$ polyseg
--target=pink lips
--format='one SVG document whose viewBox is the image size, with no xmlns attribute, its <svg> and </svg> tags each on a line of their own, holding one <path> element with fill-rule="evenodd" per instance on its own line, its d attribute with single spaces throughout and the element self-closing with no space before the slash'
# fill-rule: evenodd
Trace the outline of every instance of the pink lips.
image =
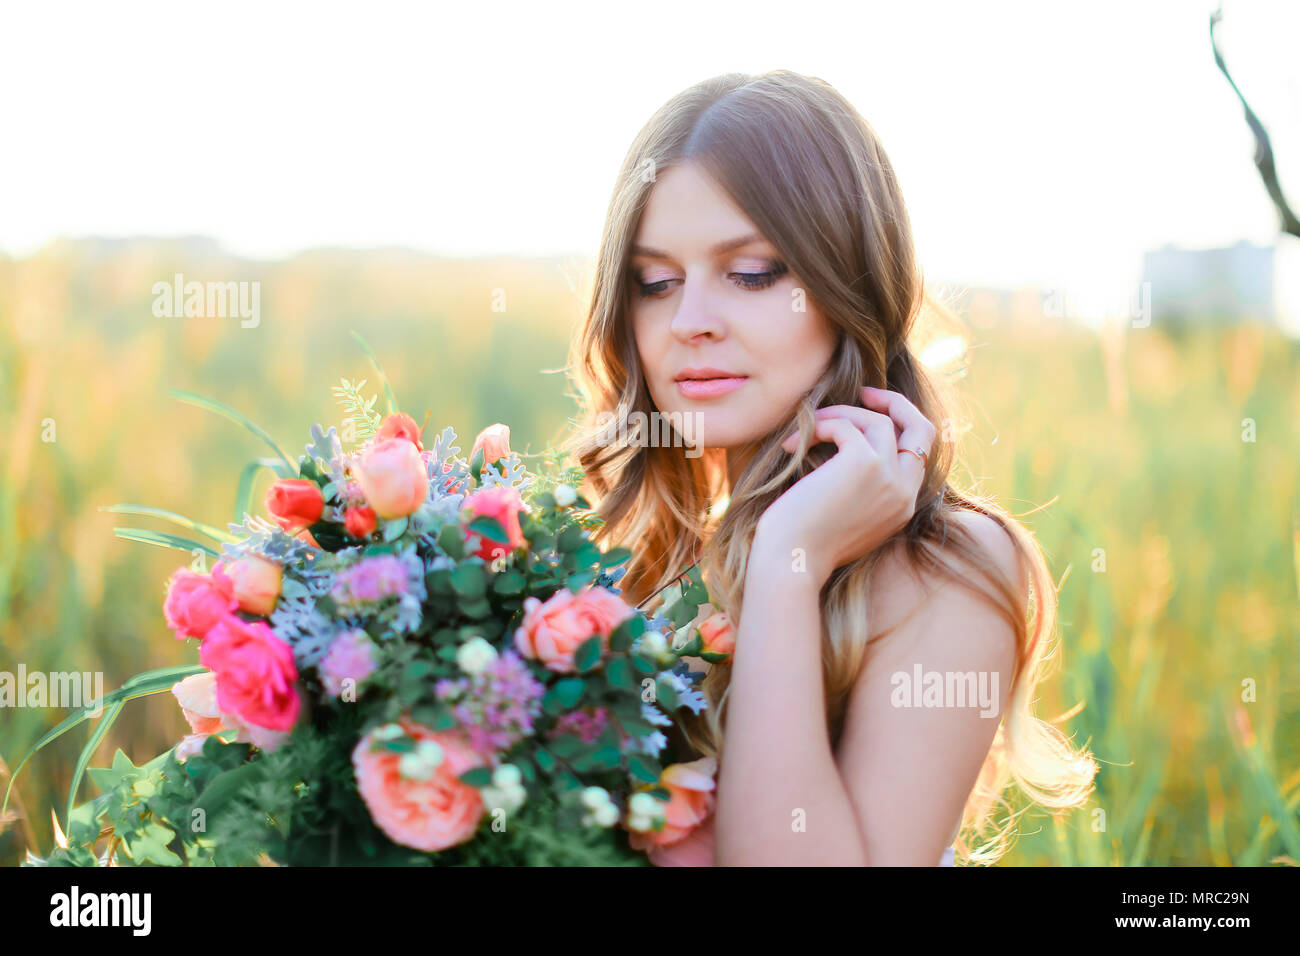
<svg viewBox="0 0 1300 956">
<path fill-rule="evenodd" d="M 680 394 L 691 399 L 706 399 L 718 397 L 729 393 L 740 387 L 747 381 L 747 377 L 737 377 L 702 379 L 682 379 L 675 382 Z"/>
</svg>

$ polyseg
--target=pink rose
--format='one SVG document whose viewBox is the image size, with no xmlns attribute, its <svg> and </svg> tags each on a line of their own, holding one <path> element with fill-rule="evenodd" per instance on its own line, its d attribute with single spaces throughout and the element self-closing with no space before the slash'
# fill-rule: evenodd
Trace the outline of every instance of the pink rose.
<svg viewBox="0 0 1300 956">
<path fill-rule="evenodd" d="M 170 577 L 164 608 L 166 623 L 176 632 L 177 640 L 192 637 L 202 640 L 213 626 L 238 607 L 231 580 L 225 573 L 219 561 L 210 575 L 197 573 L 184 568 L 179 569 Z"/>
<path fill-rule="evenodd" d="M 221 712 L 231 714 L 251 725 L 272 730 L 289 731 L 299 716 L 301 703 L 295 684 L 298 677 L 291 646 L 276 636 L 270 626 L 263 621 L 247 622 L 231 615 L 213 627 L 200 648 L 200 663 L 216 673 L 217 701 Z"/>
<path fill-rule="evenodd" d="M 658 831 L 629 831 L 629 843 L 634 849 L 646 851 L 656 847 L 666 847 L 684 840 L 712 814 L 716 804 L 715 781 L 717 762 L 715 757 L 704 757 L 692 762 L 672 764 L 661 772 L 660 782 L 671 794 L 665 809 L 664 827 Z"/>
<path fill-rule="evenodd" d="M 574 671 L 573 656 L 578 647 L 593 636 L 600 635 L 603 647 L 608 648 L 609 635 L 623 621 L 636 613 L 621 597 L 603 588 L 592 587 L 574 594 L 564 587 L 544 603 L 535 597 L 526 598 L 523 605 L 525 613 L 521 625 L 515 632 L 515 647 L 524 656 L 542 661 L 549 670 L 562 673 Z"/>
<path fill-rule="evenodd" d="M 510 427 L 502 423 L 497 423 L 489 426 L 479 433 L 472 447 L 468 460 L 472 462 L 476 453 L 481 449 L 484 451 L 484 464 L 495 462 L 509 456 L 511 452 L 509 447 Z"/>
<path fill-rule="evenodd" d="M 284 732 L 270 730 L 245 724 L 233 715 L 221 713 L 217 701 L 216 675 L 209 671 L 187 677 L 172 687 L 172 693 L 177 698 L 187 722 L 193 732 L 185 737 L 176 747 L 176 758 L 183 760 L 201 751 L 204 741 L 212 734 L 232 729 L 236 731 L 235 741 L 248 742 L 267 752 L 274 751 L 289 735 Z"/>
<path fill-rule="evenodd" d="M 703 644 L 702 651 L 706 652 L 730 655 L 734 652 L 735 644 L 735 636 L 734 629 L 726 613 L 719 611 L 712 614 L 701 623 L 698 628 Z"/>
<path fill-rule="evenodd" d="M 485 809 L 479 789 L 459 781 L 459 775 L 484 762 L 457 734 L 437 732 L 403 718 L 400 725 L 416 742 L 433 741 L 442 748 L 442 760 L 425 780 L 403 776 L 400 767 L 402 754 L 382 748 L 372 750 L 373 732 L 362 737 L 354 749 L 352 759 L 359 791 L 376 825 L 395 843 L 432 853 L 465 842 L 474 836 Z"/>
<path fill-rule="evenodd" d="M 232 582 L 234 596 L 240 609 L 251 614 L 268 616 L 273 612 L 282 589 L 283 575 L 281 565 L 256 555 L 250 555 L 226 565 L 219 563 L 215 568 L 221 568 Z"/>
<path fill-rule="evenodd" d="M 357 479 L 368 504 L 379 518 L 388 520 L 409 516 L 425 503 L 428 493 L 428 471 L 420 452 L 412 442 L 404 438 L 392 438 L 374 443 L 363 453 L 355 469 Z"/>
<path fill-rule="evenodd" d="M 526 508 L 517 490 L 511 486 L 498 485 L 473 493 L 462 503 L 462 510 L 468 517 L 493 517 L 499 521 L 506 533 L 509 540 L 508 546 L 481 536 L 480 546 L 474 553 L 488 562 L 517 548 L 526 547 L 528 543 L 522 532 L 519 515 Z"/>
</svg>

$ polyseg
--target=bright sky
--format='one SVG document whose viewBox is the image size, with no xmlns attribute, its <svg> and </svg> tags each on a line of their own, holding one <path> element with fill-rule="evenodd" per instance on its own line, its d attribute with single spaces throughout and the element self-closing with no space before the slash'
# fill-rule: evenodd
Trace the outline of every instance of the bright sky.
<svg viewBox="0 0 1300 956">
<path fill-rule="evenodd" d="M 1168 242 L 1201 247 L 1275 238 L 1276 219 L 1251 160 L 1253 143 L 1230 88 L 1212 63 L 1207 24 L 1213 0 L 987 3 L 749 2 L 744 4 L 523 2 L 392 4 L 359 4 L 14 4 L 0 18 L 0 250 L 23 256 L 58 236 L 211 235 L 240 255 L 274 258 L 316 245 L 405 245 L 446 254 L 594 254 L 617 167 L 637 130 L 668 97 L 699 80 L 722 72 L 785 68 L 821 76 L 842 91 L 878 130 L 901 177 L 927 276 L 968 283 L 1083 282 L 1136 275 L 1142 250 Z M 1221 40 L 1234 75 L 1271 131 L 1293 205 L 1300 205 L 1300 72 L 1295 65 L 1300 3 L 1225 0 Z"/>
</svg>

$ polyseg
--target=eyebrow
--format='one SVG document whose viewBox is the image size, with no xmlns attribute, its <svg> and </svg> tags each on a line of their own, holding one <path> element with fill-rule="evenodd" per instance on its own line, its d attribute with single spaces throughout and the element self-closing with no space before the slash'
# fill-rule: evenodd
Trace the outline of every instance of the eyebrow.
<svg viewBox="0 0 1300 956">
<path fill-rule="evenodd" d="M 765 241 L 763 237 L 755 233 L 751 233 L 731 240 L 725 240 L 714 245 L 709 251 L 712 256 L 717 256 L 734 249 L 759 242 Z M 667 259 L 672 258 L 668 253 L 634 244 L 631 249 L 632 254 L 655 258 Z"/>
</svg>

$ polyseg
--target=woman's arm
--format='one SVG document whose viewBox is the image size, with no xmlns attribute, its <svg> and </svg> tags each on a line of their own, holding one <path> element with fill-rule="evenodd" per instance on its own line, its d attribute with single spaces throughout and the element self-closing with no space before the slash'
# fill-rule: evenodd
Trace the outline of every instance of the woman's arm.
<svg viewBox="0 0 1300 956">
<path fill-rule="evenodd" d="M 824 576 L 813 569 L 793 570 L 789 547 L 764 540 L 760 531 L 752 543 L 746 579 L 742 618 L 738 625 L 729 694 L 725 748 L 719 771 L 715 865 L 864 865 L 867 861 L 852 801 L 836 768 L 825 720 L 821 654 L 819 594 Z"/>
<path fill-rule="evenodd" d="M 716 861 L 718 865 L 935 865 L 985 758 L 1008 692 L 1014 664 L 1014 639 L 1010 625 L 968 590 L 946 579 L 941 586 L 903 570 L 899 560 L 883 561 L 872 590 L 873 625 L 901 621 L 879 653 L 872 653 L 851 699 L 838 754 L 832 752 L 824 717 L 819 599 L 826 572 L 811 565 L 806 571 L 792 570 L 789 545 L 758 536 L 753 543 L 732 674 L 725 753 L 719 772 Z M 982 671 L 987 689 L 996 681 L 996 715 L 981 716 L 981 706 L 901 707 L 896 693 L 898 672 L 912 677 L 917 664 L 924 673 L 974 673 L 977 688 Z M 1003 568 L 1016 568 L 1011 542 L 994 522 L 983 518 L 971 527 Z"/>
</svg>

